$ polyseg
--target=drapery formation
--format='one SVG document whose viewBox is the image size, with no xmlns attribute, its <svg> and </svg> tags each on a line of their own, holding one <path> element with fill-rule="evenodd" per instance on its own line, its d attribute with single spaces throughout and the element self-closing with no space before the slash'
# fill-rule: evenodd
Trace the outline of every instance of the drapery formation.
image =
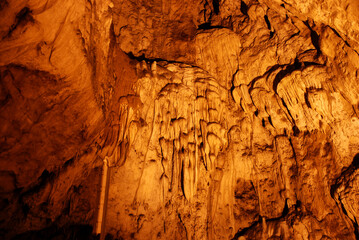
<svg viewBox="0 0 359 240">
<path fill-rule="evenodd" d="M 356 0 L 335 1 L 249 0 L 147 1 L 97 0 L 85 1 L 0 1 L 0 129 L 1 133 L 0 152 L 0 235 L 6 238 L 27 238 L 44 234 L 51 239 L 59 228 L 75 232 L 73 226 L 82 224 L 94 227 L 94 233 L 109 234 L 119 239 L 352 239 L 358 238 L 358 183 L 359 121 L 358 116 L 359 98 L 358 71 L 359 31 L 358 4 Z M 108 165 L 111 170 L 110 177 L 100 173 Z M 97 209 L 107 209 L 104 215 Z"/>
</svg>

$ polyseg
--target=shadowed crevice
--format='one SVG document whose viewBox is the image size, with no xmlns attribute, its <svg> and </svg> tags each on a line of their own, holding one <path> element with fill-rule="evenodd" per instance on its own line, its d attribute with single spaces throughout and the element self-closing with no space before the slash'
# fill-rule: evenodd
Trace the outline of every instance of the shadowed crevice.
<svg viewBox="0 0 359 240">
<path fill-rule="evenodd" d="M 248 15 L 248 9 L 249 9 L 247 5 L 244 1 L 241 1 L 240 10 L 242 13 L 242 14 L 247 15 Z"/>
<path fill-rule="evenodd" d="M 265 222 L 274 222 L 278 221 L 287 220 L 289 216 L 296 215 L 300 215 L 300 212 L 301 202 L 298 200 L 295 205 L 293 205 L 290 209 L 288 208 L 287 199 L 285 201 L 285 205 L 283 209 L 282 213 L 279 217 L 266 219 L 265 218 Z M 262 228 L 263 217 L 259 216 L 258 220 L 254 222 L 248 227 L 242 229 L 237 232 L 232 239 L 232 240 L 236 240 L 240 238 L 238 237 L 245 236 L 248 232 L 252 231 L 256 231 L 259 229 L 256 229 L 257 227 Z"/>
<path fill-rule="evenodd" d="M 156 58 L 146 57 L 144 53 L 143 54 L 139 56 L 135 56 L 132 52 L 123 52 L 132 60 L 136 60 L 134 61 L 140 62 L 144 61 L 149 63 L 158 62 L 168 63 L 177 64 L 185 64 L 189 66 L 190 67 L 197 68 L 201 68 L 197 66 L 192 64 L 191 62 L 186 62 L 176 61 L 160 58 Z"/>
<path fill-rule="evenodd" d="M 204 23 L 198 26 L 197 30 L 203 30 L 218 29 L 224 29 L 225 27 L 217 25 L 213 26 L 212 26 L 210 22 L 205 22 L 207 23 Z"/>
<path fill-rule="evenodd" d="M 305 21 L 304 23 L 308 28 L 309 29 L 311 34 L 310 33 L 312 43 L 315 48 L 317 51 L 317 56 L 318 56 L 322 53 L 320 48 L 319 41 L 319 37 L 318 33 L 311 28 L 308 21 Z"/>
<path fill-rule="evenodd" d="M 7 34 L 4 38 L 11 37 L 12 34 L 15 29 L 22 25 L 26 25 L 29 22 L 33 23 L 34 21 L 34 19 L 31 14 L 32 12 L 28 7 L 24 7 L 24 8 L 20 10 L 20 12 L 16 15 L 15 19 L 14 24 L 12 24 Z"/>
<path fill-rule="evenodd" d="M 259 218 L 259 220 L 258 220 L 253 223 L 248 227 L 242 229 L 236 233 L 232 239 L 232 240 L 236 240 L 240 238 L 239 237 L 243 236 L 251 229 L 255 228 L 262 220 L 261 215 Z"/>
<path fill-rule="evenodd" d="M 267 27 L 270 31 L 271 29 L 271 24 L 267 15 L 265 15 L 264 18 L 267 25 Z"/>
<path fill-rule="evenodd" d="M 358 223 L 349 217 L 348 213 L 343 204 L 339 195 L 337 200 L 336 197 L 336 193 L 339 187 L 340 187 L 344 184 L 345 185 L 347 185 L 350 180 L 351 177 L 356 171 L 359 167 L 359 153 L 357 153 L 354 157 L 352 163 L 342 172 L 338 178 L 336 178 L 334 184 L 331 185 L 330 190 L 330 194 L 332 198 L 333 198 L 337 205 L 342 211 L 351 221 L 353 225 L 354 229 L 354 233 L 357 240 L 359 240 L 359 230 Z"/>
<path fill-rule="evenodd" d="M 352 162 L 340 175 L 335 181 L 334 184 L 331 185 L 330 192 L 331 197 L 334 199 L 334 196 L 337 190 L 341 185 L 346 183 L 350 178 L 350 177 L 359 167 L 359 153 L 357 153 L 354 157 Z"/>
<path fill-rule="evenodd" d="M 75 239 L 80 240 L 94 240 L 99 238 L 92 234 L 93 226 L 87 225 L 75 224 L 77 225 L 70 225 L 61 227 L 54 225 L 50 227 L 40 230 L 29 231 L 18 235 L 12 238 L 12 240 L 17 240 L 38 239 L 45 239 L 54 240 L 56 239 L 71 240 Z"/>
<path fill-rule="evenodd" d="M 214 12 L 214 13 L 218 15 L 219 13 L 219 4 L 220 6 L 219 1 L 221 0 L 214 0 L 212 1 Z"/>
<path fill-rule="evenodd" d="M 295 60 L 294 64 L 287 65 L 284 69 L 278 72 L 274 79 L 273 84 L 273 89 L 275 93 L 277 93 L 277 89 L 278 85 L 283 78 L 289 75 L 295 71 L 301 69 L 301 63 L 297 60 L 299 59 L 295 59 Z"/>
</svg>

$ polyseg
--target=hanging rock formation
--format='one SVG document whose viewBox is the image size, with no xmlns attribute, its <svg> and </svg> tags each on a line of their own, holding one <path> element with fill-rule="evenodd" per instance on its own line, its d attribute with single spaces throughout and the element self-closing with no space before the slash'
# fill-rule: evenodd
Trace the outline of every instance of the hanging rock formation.
<svg viewBox="0 0 359 240">
<path fill-rule="evenodd" d="M 100 201 L 102 163 L 105 158 L 110 160 L 101 236 L 123 239 L 358 239 L 359 197 L 359 19 L 359 3 L 355 0 L 334 1 L 304 0 L 249 0 L 143 1 L 105 0 L 73 1 L 1 0 L 0 8 L 0 237 L 6 239 L 86 239 L 95 238 L 91 232 L 97 223 L 98 206 Z"/>
</svg>

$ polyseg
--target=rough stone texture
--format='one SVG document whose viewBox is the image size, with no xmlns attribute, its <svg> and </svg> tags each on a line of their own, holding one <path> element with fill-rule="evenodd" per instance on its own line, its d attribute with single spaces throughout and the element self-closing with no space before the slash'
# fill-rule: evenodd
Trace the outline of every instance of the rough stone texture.
<svg viewBox="0 0 359 240">
<path fill-rule="evenodd" d="M 105 233 L 117 239 L 358 239 L 359 149 L 359 89 L 358 85 L 359 57 L 359 3 L 355 0 L 332 1 L 306 0 L 297 1 L 267 0 L 127 1 L 122 0 L 58 1 L 0 1 L 0 234 L 1 238 L 28 239 L 71 239 L 81 236 L 91 237 L 88 233 L 95 224 L 98 209 L 102 161 L 106 156 L 111 158 Z"/>
</svg>

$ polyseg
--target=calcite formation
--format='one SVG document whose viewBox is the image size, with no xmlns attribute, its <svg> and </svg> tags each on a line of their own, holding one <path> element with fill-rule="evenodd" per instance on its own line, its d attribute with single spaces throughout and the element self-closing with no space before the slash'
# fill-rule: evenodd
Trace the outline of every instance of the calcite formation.
<svg viewBox="0 0 359 240">
<path fill-rule="evenodd" d="M 4 239 L 87 239 L 106 236 L 115 239 L 338 239 L 359 239 L 358 219 L 359 215 L 359 16 L 359 2 L 355 0 L 330 1 L 308 0 L 214 0 L 178 1 L 162 0 L 134 1 L 116 0 L 47 0 L 1 0 L 0 8 L 0 237 Z"/>
</svg>

